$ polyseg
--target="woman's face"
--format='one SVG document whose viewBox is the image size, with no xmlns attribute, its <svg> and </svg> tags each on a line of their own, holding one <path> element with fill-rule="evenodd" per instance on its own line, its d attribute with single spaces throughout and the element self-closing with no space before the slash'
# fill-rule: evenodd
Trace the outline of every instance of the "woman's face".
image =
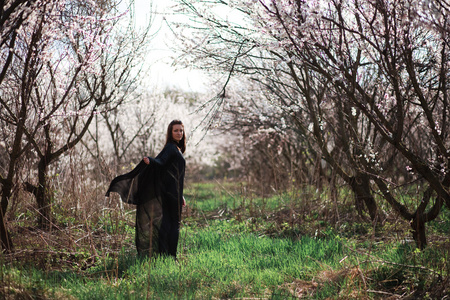
<svg viewBox="0 0 450 300">
<path fill-rule="evenodd" d="M 183 137 L 183 134 L 184 130 L 182 125 L 180 124 L 174 124 L 172 128 L 172 137 L 177 143 L 180 142 Z"/>
</svg>

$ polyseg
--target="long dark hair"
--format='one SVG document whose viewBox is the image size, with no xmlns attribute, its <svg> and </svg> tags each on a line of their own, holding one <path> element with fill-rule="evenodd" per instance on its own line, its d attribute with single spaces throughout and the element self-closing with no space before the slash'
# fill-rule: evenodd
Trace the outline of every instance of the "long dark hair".
<svg viewBox="0 0 450 300">
<path fill-rule="evenodd" d="M 186 138 L 184 129 L 184 125 L 181 120 L 173 120 L 169 125 L 167 130 L 166 141 L 165 145 L 167 145 L 169 143 L 173 143 L 177 145 L 180 149 L 181 152 L 184 153 L 186 149 Z M 174 140 L 172 134 L 174 124 L 175 125 L 182 125 L 183 129 L 183 135 L 182 139 L 178 143 Z"/>
</svg>

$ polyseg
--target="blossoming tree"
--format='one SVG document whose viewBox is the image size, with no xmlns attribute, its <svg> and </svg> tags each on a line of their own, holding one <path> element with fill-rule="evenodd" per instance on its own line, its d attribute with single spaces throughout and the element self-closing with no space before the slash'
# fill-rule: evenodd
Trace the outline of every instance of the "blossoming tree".
<svg viewBox="0 0 450 300">
<path fill-rule="evenodd" d="M 122 103 L 128 94 L 135 86 L 140 67 L 139 62 L 149 36 L 148 28 L 138 36 L 132 34 L 131 27 L 128 32 L 120 31 L 124 10 L 111 1 L 53 1 L 26 1 L 16 6 L 16 15 L 28 17 L 17 28 L 2 27 L 2 39 L 5 32 L 4 43 L 1 48 L 1 64 L 4 70 L 1 83 L 1 110 L 2 134 L 5 138 L 5 148 L 9 158 L 6 162 L 8 166 L 6 176 L 2 176 L 2 225 L 5 225 L 4 215 L 13 190 L 18 190 L 19 182 L 17 168 L 26 164 L 18 164 L 19 160 L 27 159 L 27 178 L 36 177 L 36 180 L 24 181 L 26 189 L 34 195 L 38 205 L 39 223 L 43 226 L 49 226 L 51 222 L 51 209 L 52 189 L 49 183 L 49 171 L 51 164 L 81 141 L 93 119 L 100 111 L 113 109 Z M 2 246 L 8 250 L 11 245 L 4 227 L 2 237 Z M 3 6 L 3 12 L 15 6 L 15 1 L 7 1 Z M 11 14 L 8 24 L 16 24 Z"/>
<path fill-rule="evenodd" d="M 179 60 L 203 69 L 225 74 L 224 85 L 229 87 L 233 77 L 259 83 L 260 96 L 244 97 L 245 101 L 266 98 L 268 102 L 284 111 L 286 125 L 297 132 L 298 141 L 316 151 L 341 178 L 352 188 L 357 202 L 365 206 L 373 221 L 379 221 L 381 215 L 374 194 L 381 195 L 397 214 L 410 222 L 412 234 L 419 248 L 426 247 L 425 223 L 436 218 L 444 204 L 450 207 L 450 175 L 448 171 L 449 147 L 448 103 L 449 35 L 447 20 L 448 6 L 442 1 L 411 0 L 299 1 L 282 0 L 258 1 L 181 1 L 179 8 L 183 14 L 189 15 L 193 23 L 176 24 L 186 30 L 180 34 L 184 51 Z M 402 201 L 402 193 L 395 193 L 401 186 L 415 187 L 411 201 Z M 217 103 L 224 104 L 224 87 L 218 92 Z"/>
</svg>

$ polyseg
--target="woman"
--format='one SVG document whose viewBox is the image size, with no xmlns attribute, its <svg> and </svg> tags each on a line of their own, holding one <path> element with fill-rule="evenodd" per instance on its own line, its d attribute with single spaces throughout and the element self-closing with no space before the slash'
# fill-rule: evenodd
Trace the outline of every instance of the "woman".
<svg viewBox="0 0 450 300">
<path fill-rule="evenodd" d="M 151 255 L 155 253 L 176 257 L 181 218 L 182 207 L 186 204 L 183 195 L 183 190 L 185 171 L 185 160 L 183 154 L 186 148 L 186 141 L 183 123 L 179 120 L 173 120 L 168 126 L 165 146 L 156 158 L 144 157 L 142 162 L 131 172 L 117 177 L 113 180 L 106 194 L 108 197 L 110 192 L 116 192 L 120 194 L 122 200 L 128 203 L 137 204 L 136 219 L 136 245 L 139 255 Z"/>
</svg>

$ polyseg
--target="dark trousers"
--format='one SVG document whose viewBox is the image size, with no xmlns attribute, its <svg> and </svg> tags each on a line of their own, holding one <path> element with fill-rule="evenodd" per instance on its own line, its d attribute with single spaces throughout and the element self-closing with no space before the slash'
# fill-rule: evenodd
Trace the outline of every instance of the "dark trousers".
<svg viewBox="0 0 450 300">
<path fill-rule="evenodd" d="M 180 224 L 180 218 L 169 211 L 163 210 L 163 215 L 159 232 L 159 253 L 163 255 L 170 255 L 176 258 L 178 241 L 179 240 Z"/>
</svg>

